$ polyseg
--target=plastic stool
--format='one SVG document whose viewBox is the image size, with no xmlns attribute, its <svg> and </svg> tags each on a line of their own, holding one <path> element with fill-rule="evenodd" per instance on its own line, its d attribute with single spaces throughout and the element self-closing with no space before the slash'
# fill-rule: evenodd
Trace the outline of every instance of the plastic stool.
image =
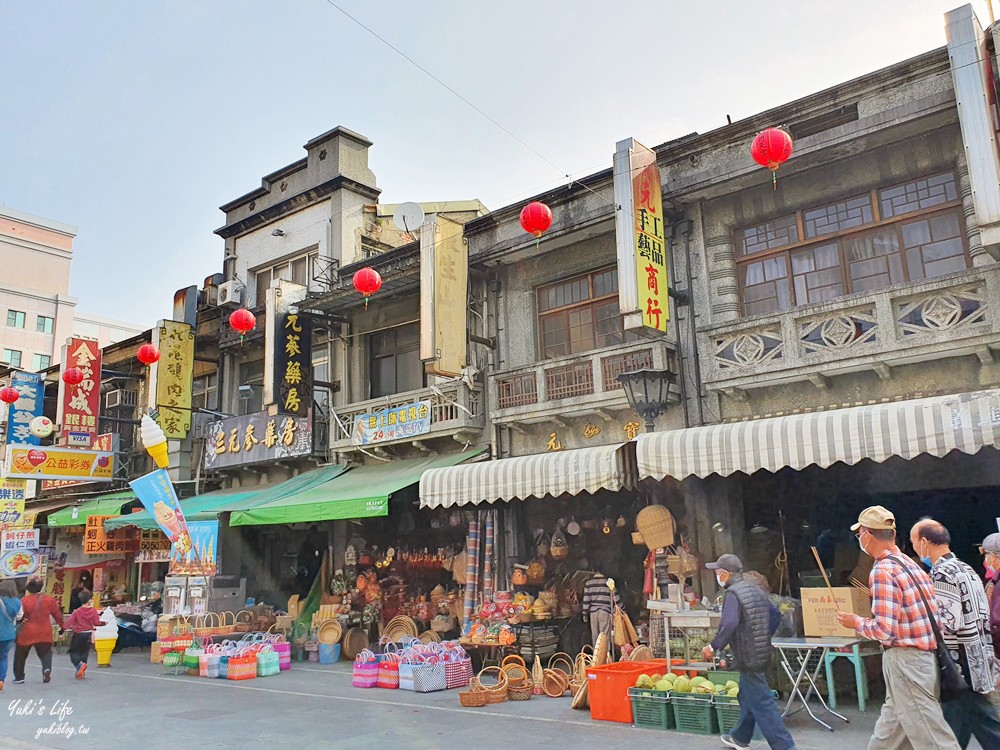
<svg viewBox="0 0 1000 750">
<path fill-rule="evenodd" d="M 850 652 L 838 651 L 828 651 L 825 657 L 825 669 L 827 681 L 828 697 L 828 703 L 831 708 L 836 708 L 836 691 L 833 676 L 833 663 L 838 656 L 849 659 L 854 665 L 859 710 L 863 712 L 866 710 L 866 701 L 870 698 L 867 675 L 864 665 L 864 658 L 880 652 L 869 648 L 862 653 L 862 646 L 871 646 L 867 643 L 854 644 Z"/>
</svg>

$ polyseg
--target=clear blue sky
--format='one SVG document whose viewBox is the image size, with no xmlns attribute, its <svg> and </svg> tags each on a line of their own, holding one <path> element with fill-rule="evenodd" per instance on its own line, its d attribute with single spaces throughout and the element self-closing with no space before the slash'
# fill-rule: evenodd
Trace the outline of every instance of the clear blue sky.
<svg viewBox="0 0 1000 750">
<path fill-rule="evenodd" d="M 943 14 L 961 0 L 773 0 L 768 3 L 562 0 L 479 3 L 336 0 L 348 10 L 454 87 L 560 167 L 558 172 L 321 0 L 7 0 L 0 5 L 0 203 L 78 226 L 71 290 L 86 311 L 150 325 L 170 313 L 173 292 L 221 269 L 224 244 L 211 232 L 224 221 L 218 206 L 258 186 L 263 175 L 303 156 L 306 140 L 339 124 L 373 139 L 371 161 L 385 202 L 479 198 L 492 209 L 564 182 L 559 173 L 586 174 L 609 165 L 615 141 L 632 136 L 650 145 L 735 120 L 945 44 Z M 985 24 L 986 0 L 973 4 Z"/>
</svg>

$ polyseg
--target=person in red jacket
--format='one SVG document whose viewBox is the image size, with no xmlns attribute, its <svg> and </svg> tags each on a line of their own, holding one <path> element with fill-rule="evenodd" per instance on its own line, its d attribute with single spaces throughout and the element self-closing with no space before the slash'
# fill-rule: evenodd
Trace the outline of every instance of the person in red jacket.
<svg viewBox="0 0 1000 750">
<path fill-rule="evenodd" d="M 80 606 L 66 619 L 63 628 L 73 633 L 69 650 L 70 659 L 75 669 L 77 679 L 84 679 L 94 630 L 103 624 L 99 614 L 93 605 L 92 594 L 84 589 L 79 595 Z"/>
<path fill-rule="evenodd" d="M 26 659 L 33 646 L 42 664 L 43 684 L 51 681 L 52 653 L 52 619 L 62 628 L 63 622 L 63 615 L 56 602 L 52 597 L 42 593 L 42 582 L 36 578 L 30 580 L 26 588 L 27 594 L 22 600 L 23 619 L 21 628 L 17 635 L 14 664 L 14 684 L 24 683 Z"/>
</svg>

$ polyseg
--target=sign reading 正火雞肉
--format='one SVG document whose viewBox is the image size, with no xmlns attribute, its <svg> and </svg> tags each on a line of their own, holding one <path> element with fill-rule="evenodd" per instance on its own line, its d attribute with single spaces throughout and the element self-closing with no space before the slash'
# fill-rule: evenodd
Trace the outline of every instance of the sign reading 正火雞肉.
<svg viewBox="0 0 1000 750">
<path fill-rule="evenodd" d="M 194 350 L 194 334 L 189 324 L 172 321 L 161 321 L 155 341 L 160 351 L 160 359 L 150 367 L 151 376 L 155 381 L 156 408 L 158 412 L 156 420 L 168 439 L 185 439 L 191 426 Z"/>
<path fill-rule="evenodd" d="M 312 404 L 313 395 L 312 382 L 312 354 L 311 350 L 312 332 L 310 319 L 295 313 L 286 312 L 276 316 L 275 324 L 274 365 L 273 371 L 274 375 L 273 394 L 280 413 L 300 417 L 306 417 Z"/>
<path fill-rule="evenodd" d="M 61 407 L 61 425 L 62 435 L 68 444 L 76 447 L 91 448 L 93 438 L 98 434 L 102 353 L 97 341 L 74 337 L 68 340 L 64 360 L 64 369 L 75 367 L 81 370 L 83 378 L 79 384 L 71 385 L 61 380 L 60 385 L 62 394 Z"/>
<path fill-rule="evenodd" d="M 30 445 L 39 445 L 41 439 L 31 434 L 29 425 L 33 418 L 43 415 L 44 390 L 42 374 L 19 371 L 14 371 L 10 378 L 10 386 L 16 389 L 19 394 L 19 399 L 7 407 L 7 421 L 6 442 Z"/>
<path fill-rule="evenodd" d="M 254 414 L 222 420 L 210 424 L 205 449 L 205 469 L 210 470 L 293 457 L 310 455 L 313 451 L 312 429 L 310 418 L 279 415 L 269 415 L 265 411 Z"/>
<path fill-rule="evenodd" d="M 112 481 L 114 472 L 114 454 L 109 452 L 47 446 L 38 447 L 26 445 L 11 444 L 7 446 L 4 462 L 4 473 L 8 479 L 42 479 L 63 480 Z"/>
<path fill-rule="evenodd" d="M 138 530 L 133 527 L 125 527 L 111 531 L 106 531 L 104 527 L 104 521 L 118 516 L 110 515 L 106 516 L 87 516 L 84 534 L 84 553 L 88 555 L 110 555 L 133 554 L 139 551 L 139 537 Z"/>
<path fill-rule="evenodd" d="M 425 434 L 431 430 L 431 401 L 420 401 L 394 407 L 390 407 L 370 414 L 357 415 L 354 420 L 351 439 L 353 445 L 361 446 L 400 439 L 410 438 Z"/>
</svg>

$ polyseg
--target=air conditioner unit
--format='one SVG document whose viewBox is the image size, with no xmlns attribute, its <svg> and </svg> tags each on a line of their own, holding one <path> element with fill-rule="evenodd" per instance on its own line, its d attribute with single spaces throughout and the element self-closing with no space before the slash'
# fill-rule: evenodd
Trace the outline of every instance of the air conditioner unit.
<svg viewBox="0 0 1000 750">
<path fill-rule="evenodd" d="M 116 389 L 108 392 L 106 395 L 106 407 L 110 409 L 122 407 L 136 407 L 138 403 L 138 392 L 133 390 Z"/>
<path fill-rule="evenodd" d="M 242 296 L 243 286 L 238 280 L 233 280 L 222 283 L 218 288 L 218 293 L 217 304 L 220 306 L 228 304 L 242 304 Z"/>
</svg>

